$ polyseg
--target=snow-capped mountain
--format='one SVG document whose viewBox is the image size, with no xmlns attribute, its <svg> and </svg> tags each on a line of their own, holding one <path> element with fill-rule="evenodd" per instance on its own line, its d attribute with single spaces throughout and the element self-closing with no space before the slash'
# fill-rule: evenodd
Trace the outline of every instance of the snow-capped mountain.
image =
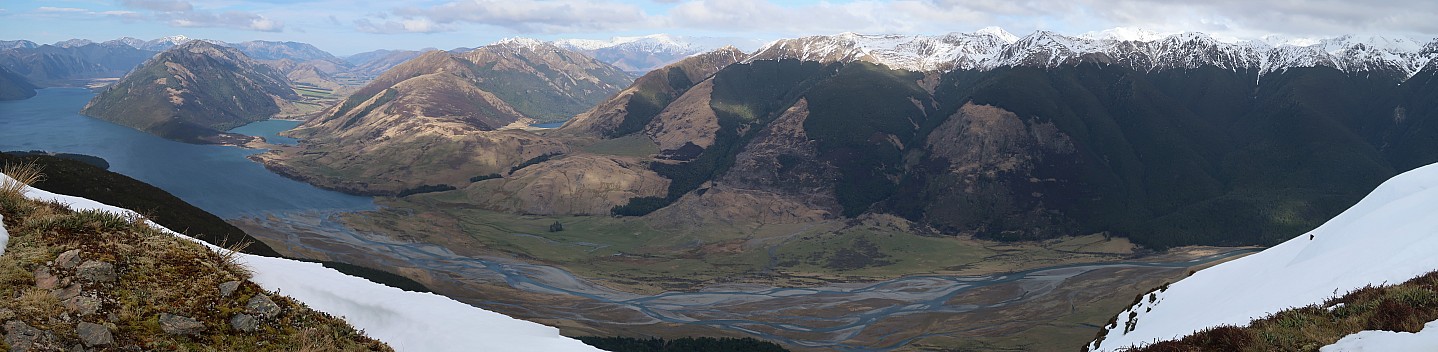
<svg viewBox="0 0 1438 352">
<path fill-rule="evenodd" d="M 122 37 L 122 38 L 106 41 L 101 44 L 108 45 L 124 45 L 136 48 L 138 49 L 146 43 L 144 40 L 139 39 L 131 37 Z"/>
<path fill-rule="evenodd" d="M 34 48 L 38 46 L 37 44 L 31 41 L 27 40 L 14 40 L 12 41 L 6 40 L 4 41 L 0 41 L 0 50 L 8 49 L 21 48 Z"/>
<path fill-rule="evenodd" d="M 1331 67 L 1347 72 L 1384 72 L 1408 77 L 1424 67 L 1438 52 L 1438 40 L 1428 42 L 1407 38 L 1345 36 L 1319 39 L 1268 37 L 1257 40 L 1236 41 L 1216 38 L 1204 33 L 1163 34 L 1140 29 L 1118 28 L 1075 36 L 1069 36 L 1049 31 L 1037 31 L 1024 37 L 1017 37 L 1001 29 L 990 27 L 971 33 L 954 33 L 938 36 L 910 35 L 866 35 L 851 33 L 778 40 L 757 51 L 749 60 L 789 58 L 822 61 L 865 61 L 882 64 L 893 68 L 917 71 L 944 71 L 960 69 L 987 70 L 1002 67 L 1053 67 L 1083 63 L 1120 64 L 1142 71 L 1213 66 L 1231 70 L 1253 70 L 1259 75 L 1297 67 Z"/>
<path fill-rule="evenodd" d="M 1310 232 L 1258 253 L 1200 271 L 1156 293 L 1152 300 L 1142 300 L 1136 305 L 1118 314 L 1118 325 L 1109 329 L 1103 339 L 1087 347 L 1097 351 L 1112 351 L 1139 344 L 1179 338 L 1205 328 L 1223 325 L 1243 326 L 1254 320 L 1287 308 L 1320 303 L 1329 298 L 1369 285 L 1396 284 L 1438 269 L 1438 256 L 1433 255 L 1438 248 L 1438 217 L 1431 216 L 1431 210 L 1438 206 L 1438 163 L 1400 174 L 1380 185 L 1356 205 Z M 1134 323 L 1131 330 L 1126 326 L 1129 321 Z"/>
<path fill-rule="evenodd" d="M 57 42 L 53 45 L 62 48 L 69 48 L 82 46 L 95 43 L 93 41 L 85 39 L 71 39 L 63 41 Z"/>
<path fill-rule="evenodd" d="M 608 40 L 578 39 L 566 39 L 551 41 L 553 45 L 569 50 L 580 52 L 630 72 L 641 73 L 676 62 L 689 56 L 728 46 L 734 46 L 746 50 L 751 50 L 763 44 L 753 39 L 675 36 L 666 34 L 654 34 L 645 36 L 615 37 Z"/>
<path fill-rule="evenodd" d="M 183 35 L 175 35 L 173 36 L 168 36 L 148 41 L 137 47 L 138 49 L 154 51 L 163 51 L 175 46 L 186 43 L 192 39 Z"/>
</svg>

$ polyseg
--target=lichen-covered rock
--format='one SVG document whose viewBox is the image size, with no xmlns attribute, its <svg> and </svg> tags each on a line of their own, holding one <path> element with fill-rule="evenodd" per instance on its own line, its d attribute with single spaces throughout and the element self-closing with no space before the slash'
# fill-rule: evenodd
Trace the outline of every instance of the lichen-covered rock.
<svg viewBox="0 0 1438 352">
<path fill-rule="evenodd" d="M 77 327 L 76 331 L 80 338 L 82 343 L 87 347 L 104 346 L 109 345 L 114 343 L 112 335 L 109 329 L 104 325 L 86 322 L 80 322 Z"/>
<path fill-rule="evenodd" d="M 60 268 L 69 269 L 73 269 L 80 264 L 81 258 L 81 249 L 73 249 L 62 253 L 55 258 L 55 265 Z"/>
<path fill-rule="evenodd" d="M 250 315 L 241 313 L 231 317 L 230 322 L 231 326 L 236 330 L 246 332 L 252 332 L 258 329 L 258 325 L 256 319 Z"/>
<path fill-rule="evenodd" d="M 77 274 L 79 277 L 92 282 L 111 282 L 117 279 L 113 264 L 106 262 L 94 260 L 88 260 L 81 264 L 77 270 Z"/>
<path fill-rule="evenodd" d="M 229 281 L 227 282 L 221 283 L 218 287 L 220 291 L 221 297 L 226 298 L 230 297 L 240 286 L 240 281 Z"/>
<path fill-rule="evenodd" d="M 194 319 L 188 317 L 166 313 L 161 313 L 159 317 L 159 322 L 163 331 L 168 334 L 175 335 L 191 335 L 201 332 L 205 328 L 204 324 Z"/>
<path fill-rule="evenodd" d="M 246 312 L 252 314 L 266 318 L 271 318 L 279 314 L 281 309 L 271 299 L 264 295 L 260 294 L 251 298 L 246 305 Z"/>
<path fill-rule="evenodd" d="M 35 286 L 41 289 L 53 289 L 59 287 L 59 277 L 53 274 L 49 266 L 42 266 L 37 268 L 33 274 L 35 278 Z"/>
<path fill-rule="evenodd" d="M 88 316 L 97 313 L 101 307 L 101 301 L 97 298 L 82 295 L 80 296 L 76 296 L 64 301 L 63 303 L 66 308 L 76 313 L 80 316 Z"/>
<path fill-rule="evenodd" d="M 5 333 L 4 340 L 12 352 L 47 351 L 59 351 L 63 349 L 56 343 L 56 339 L 53 333 L 38 329 L 23 322 L 18 320 L 11 320 L 4 324 Z"/>
</svg>

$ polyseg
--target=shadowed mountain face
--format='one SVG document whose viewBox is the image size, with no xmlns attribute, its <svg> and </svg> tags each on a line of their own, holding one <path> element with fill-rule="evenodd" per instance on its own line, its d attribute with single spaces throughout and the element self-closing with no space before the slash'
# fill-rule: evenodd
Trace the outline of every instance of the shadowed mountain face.
<svg viewBox="0 0 1438 352">
<path fill-rule="evenodd" d="M 0 67 L 5 67 L 34 83 L 42 86 L 63 85 L 67 80 L 112 77 L 121 76 L 138 66 L 157 52 L 139 49 L 128 45 L 106 42 L 108 43 L 88 43 L 81 45 L 64 47 L 51 45 L 44 45 L 31 47 L 23 46 L 0 50 Z"/>
<path fill-rule="evenodd" d="M 1155 248 L 1189 244 L 1271 244 L 1308 229 L 1346 208 L 1379 182 L 1401 171 L 1438 161 L 1437 107 L 1433 64 L 1405 80 L 1389 74 L 1346 73 L 1330 67 L 1293 68 L 1256 77 L 1258 72 L 1207 67 L 1139 72 L 1122 65 L 1087 64 L 1053 67 L 1008 67 L 921 74 L 862 62 L 820 63 L 788 60 L 735 63 L 697 84 L 644 88 L 616 99 L 683 92 L 657 109 L 618 109 L 605 119 L 584 115 L 562 128 L 567 132 L 616 138 L 642 134 L 661 147 L 650 168 L 671 181 L 666 197 L 633 199 L 623 214 L 642 214 L 657 210 L 656 217 L 694 223 L 764 219 L 768 223 L 856 216 L 867 212 L 892 213 L 953 233 L 971 233 L 997 239 L 1032 239 L 1110 231 Z M 641 127 L 613 128 L 631 120 L 644 122 Z"/>
<path fill-rule="evenodd" d="M 0 66 L 0 100 L 18 100 L 30 98 L 36 95 L 36 87 L 23 77 L 11 71 L 3 66 Z"/>
<path fill-rule="evenodd" d="M 267 118 L 280 112 L 289 102 L 298 98 L 286 77 L 267 66 L 256 63 L 237 50 L 201 41 L 191 41 L 161 53 L 95 97 L 80 113 L 104 119 L 169 138 L 189 142 L 216 142 L 222 131 Z"/>
</svg>

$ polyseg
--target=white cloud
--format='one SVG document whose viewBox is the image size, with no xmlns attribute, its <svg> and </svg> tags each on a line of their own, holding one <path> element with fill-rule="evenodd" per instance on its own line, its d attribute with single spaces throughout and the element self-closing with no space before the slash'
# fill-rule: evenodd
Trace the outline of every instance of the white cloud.
<svg viewBox="0 0 1438 352">
<path fill-rule="evenodd" d="M 79 8 L 57 7 L 50 7 L 39 7 L 35 9 L 35 11 L 45 13 L 85 13 L 90 11 L 88 10 Z"/>
<path fill-rule="evenodd" d="M 393 10 L 391 14 L 404 19 L 399 21 L 386 21 L 378 23 L 365 20 L 355 22 L 362 30 L 381 33 L 396 32 L 395 28 L 403 28 L 402 32 L 428 32 L 457 30 L 457 24 L 478 24 L 504 28 L 521 33 L 560 33 L 599 30 L 616 30 L 648 26 L 651 19 L 642 9 L 633 5 L 608 1 L 558 0 L 523 1 L 474 0 L 451 1 L 428 7 L 405 7 Z"/>
<path fill-rule="evenodd" d="M 377 22 L 371 21 L 368 19 L 361 19 L 354 21 L 357 29 L 363 32 L 370 33 L 384 34 L 405 33 L 430 33 L 451 31 L 455 30 L 450 26 L 436 23 L 427 19 L 419 18 L 417 19 L 391 20 L 384 20 Z"/>
<path fill-rule="evenodd" d="M 191 2 L 182 0 L 119 0 L 120 5 L 126 8 L 140 11 L 111 11 L 91 13 L 131 20 L 143 19 L 161 21 L 176 27 L 215 27 L 270 32 L 279 32 L 284 30 L 284 22 L 268 18 L 260 14 L 246 11 L 216 11 L 196 8 Z"/>
<path fill-rule="evenodd" d="M 193 5 L 187 1 L 179 0 L 121 0 L 120 4 L 125 7 L 162 12 L 181 12 L 193 10 Z"/>
</svg>

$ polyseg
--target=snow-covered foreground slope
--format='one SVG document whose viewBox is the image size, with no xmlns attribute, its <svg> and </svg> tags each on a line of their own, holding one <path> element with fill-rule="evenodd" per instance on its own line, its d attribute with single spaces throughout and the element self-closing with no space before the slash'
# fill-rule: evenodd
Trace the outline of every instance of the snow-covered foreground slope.
<svg viewBox="0 0 1438 352">
<path fill-rule="evenodd" d="M 313 309 L 342 318 L 356 328 L 400 351 L 600 351 L 579 341 L 558 335 L 558 329 L 489 312 L 439 295 L 405 291 L 344 274 L 317 264 L 284 259 L 255 256 L 241 253 L 237 261 L 253 271 L 253 282 L 264 288 L 301 301 Z M 31 187 L 25 192 L 26 198 L 60 202 L 75 210 L 98 210 L 131 215 L 133 211 L 107 205 L 88 199 L 51 193 Z M 187 239 L 191 239 L 149 221 L 151 226 Z M 7 176 L 0 174 L 0 183 L 13 181 Z M 205 244 L 213 250 L 223 251 L 227 250 Z"/>
<path fill-rule="evenodd" d="M 1347 336 L 1332 345 L 1321 348 L 1319 352 L 1380 352 L 1403 351 L 1438 351 L 1438 321 L 1425 324 L 1424 329 L 1417 333 L 1382 331 L 1364 331 Z"/>
<path fill-rule="evenodd" d="M 1327 299 L 1367 285 L 1396 284 L 1438 269 L 1438 216 L 1433 216 L 1434 209 L 1438 209 L 1438 163 L 1410 171 L 1388 180 L 1351 208 L 1310 232 L 1258 253 L 1201 271 L 1157 293 L 1157 300 L 1153 304 L 1146 299 L 1118 315 L 1118 323 L 1093 350 L 1111 351 L 1138 344 L 1178 338 L 1208 327 L 1223 325 L 1244 326 L 1253 320 L 1287 308 L 1319 303 Z M 1134 331 L 1124 332 L 1130 313 L 1136 313 Z"/>
</svg>

